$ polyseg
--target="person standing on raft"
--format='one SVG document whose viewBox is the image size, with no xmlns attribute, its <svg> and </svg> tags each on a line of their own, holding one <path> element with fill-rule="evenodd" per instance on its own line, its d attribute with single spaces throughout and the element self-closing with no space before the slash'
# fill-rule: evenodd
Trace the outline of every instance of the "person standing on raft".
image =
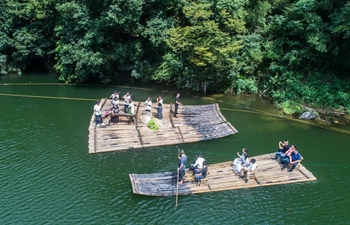
<svg viewBox="0 0 350 225">
<path fill-rule="evenodd" d="M 179 180 L 179 184 L 183 184 L 184 180 L 185 171 L 186 167 L 187 157 L 185 154 L 184 150 L 181 150 L 180 153 L 181 156 L 177 158 L 179 159 L 178 164 L 178 170 L 177 168 L 178 172 Z"/>
<path fill-rule="evenodd" d="M 175 98 L 175 104 L 174 117 L 177 118 L 178 110 L 178 106 L 181 105 L 182 105 L 179 99 L 180 95 L 180 93 L 177 93 L 176 97 Z"/>
<path fill-rule="evenodd" d="M 101 110 L 100 101 L 97 101 L 94 107 L 95 118 L 96 122 L 96 127 L 99 127 L 99 121 L 102 126 L 106 125 L 103 122 Z"/>
</svg>

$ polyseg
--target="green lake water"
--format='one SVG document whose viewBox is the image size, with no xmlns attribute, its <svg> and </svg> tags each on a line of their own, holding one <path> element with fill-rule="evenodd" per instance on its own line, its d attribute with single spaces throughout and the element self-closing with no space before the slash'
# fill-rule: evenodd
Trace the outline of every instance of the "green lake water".
<svg viewBox="0 0 350 225">
<path fill-rule="evenodd" d="M 240 132 L 225 138 L 196 143 L 90 155 L 88 153 L 88 128 L 95 100 L 108 96 L 116 89 L 123 94 L 128 91 L 133 94 L 133 100 L 142 101 L 149 95 L 154 99 L 161 93 L 165 103 L 173 102 L 176 90 L 168 90 L 167 87 L 145 85 L 132 88 L 125 86 L 71 85 L 58 84 L 54 77 L 35 74 L 18 77 L 3 76 L 0 80 L 0 105 L 1 109 L 0 132 L 0 224 L 350 224 L 349 207 L 350 178 L 349 173 L 350 162 L 349 127 L 339 125 L 328 127 L 321 127 L 285 118 L 278 117 L 279 112 L 267 101 L 254 96 L 205 96 L 182 91 L 180 99 L 183 104 L 201 104 L 218 103 L 224 116 Z M 177 210 L 175 210 L 175 197 L 153 197 L 133 195 L 128 173 L 151 173 L 175 170 L 177 162 L 177 146 L 185 149 L 190 162 L 194 161 L 196 152 L 201 152 L 208 164 L 232 160 L 243 147 L 248 147 L 251 156 L 275 152 L 279 141 L 286 139 L 296 144 L 304 158 L 303 165 L 313 173 L 318 181 L 192 195 L 180 196 Z"/>
</svg>

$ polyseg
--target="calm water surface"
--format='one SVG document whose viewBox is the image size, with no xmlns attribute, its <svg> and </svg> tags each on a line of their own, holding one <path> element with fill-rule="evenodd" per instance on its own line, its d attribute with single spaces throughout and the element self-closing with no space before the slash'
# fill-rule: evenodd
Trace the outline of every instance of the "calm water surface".
<svg viewBox="0 0 350 225">
<path fill-rule="evenodd" d="M 178 146 L 185 149 L 190 161 L 194 160 L 196 152 L 201 152 L 209 163 L 215 163 L 231 160 L 242 147 L 247 147 L 252 155 L 256 155 L 274 152 L 279 140 L 287 139 L 292 143 L 297 144 L 304 158 L 303 164 L 318 178 L 316 182 L 302 183 L 183 196 L 179 196 L 178 210 L 174 210 L 176 197 L 152 197 L 133 195 L 128 173 L 150 173 L 174 170 L 176 166 L 177 147 L 173 146 L 92 155 L 88 155 L 88 126 L 95 100 L 108 96 L 117 88 L 122 94 L 130 90 L 135 100 L 144 100 L 149 94 L 154 99 L 161 93 L 164 97 L 165 102 L 172 102 L 176 91 L 163 90 L 159 87 L 124 87 L 101 86 L 47 85 L 56 82 L 54 78 L 37 75 L 26 75 L 19 78 L 5 76 L 0 79 L 1 118 L 0 123 L 0 224 L 238 224 L 350 224 L 349 209 L 349 161 L 350 155 L 348 127 L 336 127 L 345 131 L 340 132 L 315 126 L 277 117 L 278 113 L 270 103 L 255 97 L 239 96 L 202 96 L 183 92 L 181 98 L 182 104 L 198 104 L 219 103 L 224 116 L 238 129 L 239 133 L 222 139 Z M 46 83 L 41 86 L 35 83 Z"/>
</svg>

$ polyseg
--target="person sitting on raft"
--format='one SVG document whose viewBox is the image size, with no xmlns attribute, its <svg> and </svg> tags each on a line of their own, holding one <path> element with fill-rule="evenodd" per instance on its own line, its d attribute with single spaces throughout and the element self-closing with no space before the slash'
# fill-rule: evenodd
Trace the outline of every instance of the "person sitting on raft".
<svg viewBox="0 0 350 225">
<path fill-rule="evenodd" d="M 283 154 L 280 156 L 280 163 L 283 164 L 287 157 L 289 160 L 289 158 L 294 151 L 296 147 L 296 145 L 292 144 L 290 148 Z"/>
<path fill-rule="evenodd" d="M 249 165 L 247 167 L 243 167 L 241 171 L 241 178 L 245 178 L 245 183 L 248 183 L 248 180 L 250 176 L 251 172 L 253 172 L 256 168 L 257 166 L 255 157 L 254 159 L 253 157 L 250 161 Z"/>
<path fill-rule="evenodd" d="M 119 100 L 117 96 L 115 96 L 112 101 L 112 107 L 107 110 L 105 114 L 104 118 L 106 118 L 112 114 L 114 114 L 116 110 L 117 111 L 118 111 L 119 114 Z"/>
<path fill-rule="evenodd" d="M 277 158 L 284 154 L 286 153 L 286 150 L 287 152 L 289 148 L 290 148 L 288 140 L 283 141 L 285 142 L 280 141 L 279 143 L 279 147 L 277 151 L 275 156 L 275 160 L 279 159 Z"/>
<path fill-rule="evenodd" d="M 233 162 L 233 168 L 235 172 L 239 177 L 240 173 L 240 172 L 244 166 L 248 166 L 249 165 L 248 150 L 247 148 L 243 148 L 242 151 L 242 155 L 239 155 L 238 151 L 237 154 L 239 157 L 240 158 L 236 158 Z"/>
<path fill-rule="evenodd" d="M 207 175 L 207 166 L 206 161 L 203 161 L 203 166 L 200 172 L 201 173 L 199 173 L 195 175 L 195 179 L 197 183 L 196 185 L 198 186 L 200 183 L 201 179 L 205 179 Z"/>
<path fill-rule="evenodd" d="M 119 120 L 119 116 L 116 115 L 120 113 L 120 109 L 118 104 L 115 108 L 112 108 L 112 109 L 108 115 L 110 116 L 110 119 L 108 124 L 109 126 L 112 121 L 115 125 Z"/>
<path fill-rule="evenodd" d="M 203 165 L 203 162 L 206 160 L 200 155 L 202 154 L 198 153 L 196 155 L 197 158 L 195 162 L 192 163 L 189 169 L 189 170 L 193 171 L 194 175 L 196 173 L 200 173 L 198 172 L 202 169 Z"/>
<path fill-rule="evenodd" d="M 295 148 L 290 157 L 285 160 L 283 165 L 282 170 L 283 170 L 288 166 L 286 165 L 291 164 L 292 166 L 290 170 L 288 170 L 288 172 L 292 172 L 294 169 L 298 164 L 301 160 L 301 156 L 297 148 Z"/>
</svg>

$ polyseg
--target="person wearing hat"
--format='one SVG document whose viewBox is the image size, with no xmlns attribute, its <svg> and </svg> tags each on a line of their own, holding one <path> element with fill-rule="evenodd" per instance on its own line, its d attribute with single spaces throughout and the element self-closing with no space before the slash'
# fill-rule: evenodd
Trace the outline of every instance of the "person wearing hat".
<svg viewBox="0 0 350 225">
<path fill-rule="evenodd" d="M 179 180 L 179 184 L 183 184 L 184 180 L 185 171 L 186 167 L 187 157 L 185 154 L 184 150 L 181 150 L 180 153 L 181 156 L 177 158 L 179 159 L 178 163 L 178 167 L 177 171 L 178 169 Z"/>
<path fill-rule="evenodd" d="M 195 179 L 197 183 L 197 187 L 200 183 L 200 180 L 206 178 L 207 174 L 207 166 L 206 161 L 203 161 L 203 166 L 200 172 L 201 173 L 199 173 L 195 175 Z"/>
</svg>

